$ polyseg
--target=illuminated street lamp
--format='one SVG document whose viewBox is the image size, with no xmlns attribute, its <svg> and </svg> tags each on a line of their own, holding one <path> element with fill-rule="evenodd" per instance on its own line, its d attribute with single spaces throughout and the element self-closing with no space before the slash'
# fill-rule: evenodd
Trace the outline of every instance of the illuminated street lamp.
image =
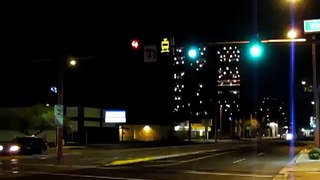
<svg viewBox="0 0 320 180">
<path fill-rule="evenodd" d="M 288 30 L 287 37 L 291 39 L 296 39 L 298 35 L 297 30 L 293 29 L 292 28 L 289 32 Z"/>
<path fill-rule="evenodd" d="M 285 0 L 289 3 L 290 3 L 294 4 L 300 2 L 302 0 Z"/>
<path fill-rule="evenodd" d="M 303 80 L 301 83 L 302 85 L 306 85 L 306 81 Z"/>
<path fill-rule="evenodd" d="M 69 65 L 73 67 L 77 65 L 77 60 L 75 59 L 70 59 L 69 61 Z"/>
</svg>

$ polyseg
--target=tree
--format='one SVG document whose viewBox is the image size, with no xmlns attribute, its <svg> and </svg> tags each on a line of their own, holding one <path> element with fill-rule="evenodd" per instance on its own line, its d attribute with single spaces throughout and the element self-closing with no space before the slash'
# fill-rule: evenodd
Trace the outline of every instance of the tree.
<svg viewBox="0 0 320 180">
<path fill-rule="evenodd" d="M 252 119 L 248 119 L 244 121 L 244 127 L 249 127 L 250 133 L 249 133 L 251 137 L 257 133 L 260 127 L 260 125 L 259 121 L 255 118 L 250 118 Z"/>
<path fill-rule="evenodd" d="M 53 129 L 56 127 L 54 119 L 54 116 L 53 107 L 42 105 L 44 104 L 37 104 L 35 105 L 30 107 L 24 108 L 4 108 L 0 109 L 0 128 L 3 129 L 7 129 L 16 130 L 27 135 L 38 135 L 40 133 L 44 131 L 42 130 L 48 130 Z M 69 119 L 65 118 L 64 119 L 64 127 L 68 127 L 69 123 Z M 37 132 L 33 134 L 29 132 L 31 130 L 36 130 Z"/>
</svg>

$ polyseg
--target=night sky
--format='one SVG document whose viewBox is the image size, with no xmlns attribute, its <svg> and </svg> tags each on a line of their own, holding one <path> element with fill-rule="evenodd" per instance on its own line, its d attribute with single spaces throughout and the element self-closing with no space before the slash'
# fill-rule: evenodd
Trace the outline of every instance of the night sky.
<svg viewBox="0 0 320 180">
<path fill-rule="evenodd" d="M 1 106 L 24 106 L 38 103 L 55 102 L 55 95 L 50 93 L 50 87 L 56 83 L 56 65 L 57 59 L 71 55 L 80 57 L 95 56 L 89 60 L 80 60 L 77 68 L 73 70 L 67 69 L 65 75 L 65 103 L 71 105 L 81 105 L 115 109 L 119 108 L 130 109 L 134 121 L 162 121 L 167 118 L 167 105 L 169 98 L 169 89 L 168 80 L 170 76 L 166 62 L 158 62 L 154 64 L 144 64 L 142 55 L 131 50 L 129 44 L 131 39 L 138 38 L 145 44 L 160 43 L 160 38 L 174 36 L 177 44 L 181 45 L 199 42 L 211 42 L 235 40 L 249 40 L 253 34 L 253 0 L 216 0 L 214 1 L 197 1 L 190 4 L 185 1 L 175 2 L 157 1 L 147 4 L 140 2 L 87 3 L 35 4 L 21 4 L 7 7 L 1 18 L 1 69 L 0 76 L 1 80 L 0 101 Z M 289 45 L 268 46 L 265 59 L 257 66 L 258 97 L 277 97 L 288 101 L 289 91 Z M 283 0 L 259 0 L 258 13 L 258 31 L 261 39 L 279 38 L 284 37 L 289 27 L 290 21 L 289 5 Z M 303 93 L 300 84 L 301 79 L 311 80 L 311 49 L 309 45 L 297 46 L 296 71 L 297 114 L 300 122 L 306 122 L 309 118 L 304 114 L 312 110 L 310 104 L 310 94 Z M 296 24 L 301 30 L 303 19 L 320 18 L 320 0 L 303 0 L 296 7 Z M 253 78 L 252 63 L 242 62 L 242 80 L 244 91 L 242 96 L 250 102 Z"/>
</svg>

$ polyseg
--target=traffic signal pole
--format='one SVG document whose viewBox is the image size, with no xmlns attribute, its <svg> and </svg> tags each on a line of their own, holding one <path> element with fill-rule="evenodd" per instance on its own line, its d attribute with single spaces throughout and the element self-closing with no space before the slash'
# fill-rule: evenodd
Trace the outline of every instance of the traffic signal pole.
<svg viewBox="0 0 320 180">
<path fill-rule="evenodd" d="M 320 119 L 319 110 L 320 106 L 319 105 L 319 96 L 317 86 L 318 88 L 317 81 L 317 72 L 316 55 L 316 39 L 315 35 L 312 35 L 312 58 L 313 76 L 313 93 L 315 104 L 314 109 L 316 124 L 314 135 L 315 146 L 319 148 L 320 146 L 320 130 L 319 126 L 320 124 L 319 117 Z"/>
</svg>

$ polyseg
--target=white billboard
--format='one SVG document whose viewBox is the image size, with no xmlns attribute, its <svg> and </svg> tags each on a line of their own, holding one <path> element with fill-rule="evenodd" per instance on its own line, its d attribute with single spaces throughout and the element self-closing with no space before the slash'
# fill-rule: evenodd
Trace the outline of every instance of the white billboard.
<svg viewBox="0 0 320 180">
<path fill-rule="evenodd" d="M 105 110 L 105 123 L 126 123 L 126 111 L 122 110 Z"/>
</svg>

